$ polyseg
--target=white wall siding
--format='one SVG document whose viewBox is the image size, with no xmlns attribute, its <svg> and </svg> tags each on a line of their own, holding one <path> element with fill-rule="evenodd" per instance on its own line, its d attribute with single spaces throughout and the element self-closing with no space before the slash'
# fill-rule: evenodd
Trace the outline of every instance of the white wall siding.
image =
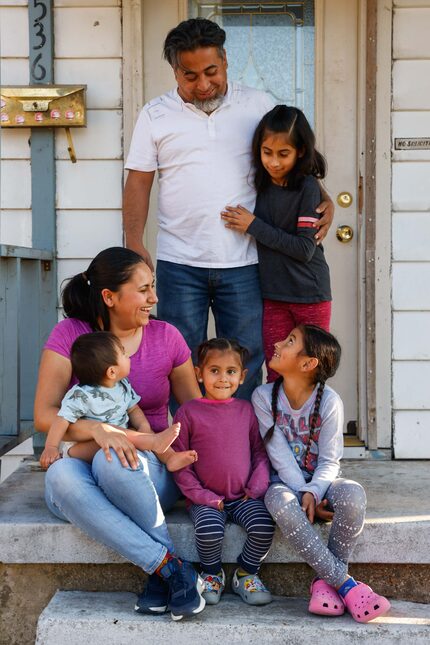
<svg viewBox="0 0 430 645">
<path fill-rule="evenodd" d="M 122 148 L 122 110 L 103 110 L 88 110 L 87 115 L 87 128 L 74 128 L 72 131 L 72 136 L 77 158 L 78 160 L 99 159 L 122 159 L 123 155 Z M 65 131 L 62 127 L 56 133 L 56 158 L 59 159 L 69 160 L 68 146 Z"/>
<path fill-rule="evenodd" d="M 392 168 L 392 206 L 394 211 L 400 211 L 413 210 L 426 211 L 430 210 L 430 164 L 427 162 L 420 162 L 411 162 L 393 163 Z"/>
<path fill-rule="evenodd" d="M 415 411 L 411 412 L 407 411 L 395 412 L 394 419 L 396 430 L 394 438 L 394 455 L 396 459 L 412 459 L 417 457 L 417 450 L 416 445 L 420 446 L 419 455 L 420 459 L 430 459 L 430 411 Z"/>
<path fill-rule="evenodd" d="M 72 258 L 81 257 L 91 258 L 105 248 L 118 245 L 122 235 L 122 214 L 120 209 L 111 211 L 105 210 L 57 210 L 58 254 L 63 258 Z M 74 234 L 77 226 L 82 234 L 79 238 Z"/>
<path fill-rule="evenodd" d="M 395 410 L 428 410 L 429 406 L 430 361 L 420 360 L 422 361 L 397 361 L 394 363 L 393 376 L 393 397 Z M 413 435 L 410 440 L 413 442 Z"/>
<path fill-rule="evenodd" d="M 122 45 L 121 2 L 114 0 L 86 0 L 56 0 L 54 13 L 55 29 L 55 78 L 58 83 L 87 84 L 87 128 L 71 130 L 77 159 L 76 165 L 71 163 L 68 155 L 66 138 L 63 130 L 56 132 L 57 210 L 57 246 L 59 287 L 63 280 L 86 268 L 93 257 L 103 248 L 122 244 L 121 214 L 123 175 L 122 127 Z"/>
<path fill-rule="evenodd" d="M 430 239 L 430 212 L 398 212 L 393 214 L 392 227 L 392 245 L 393 261 L 429 261 Z"/>
<path fill-rule="evenodd" d="M 2 209 L 0 219 L 1 243 L 14 246 L 31 246 L 32 232 L 31 210 L 17 210 L 19 209 L 10 210 Z"/>
<path fill-rule="evenodd" d="M 415 149 L 407 150 L 394 150 L 395 138 L 428 138 L 430 131 L 430 110 L 426 111 L 415 111 L 411 119 L 411 111 L 401 111 L 393 113 L 392 126 L 393 148 L 393 161 L 430 161 L 430 150 L 419 150 Z"/>
<path fill-rule="evenodd" d="M 2 160 L 2 164 L 0 176 L 1 182 L 0 193 L 1 191 L 1 203 L 2 209 L 27 209 L 31 208 L 31 171 L 30 162 L 26 160 Z"/>
<path fill-rule="evenodd" d="M 392 277 L 393 281 L 393 305 L 394 311 L 401 310 L 430 310 L 430 262 L 407 262 L 399 263 L 393 263 Z"/>
<path fill-rule="evenodd" d="M 30 130 L 19 131 L 1 128 L 0 133 L 1 171 L 0 176 L 0 243 L 27 247 L 31 241 L 31 199 L 30 183 L 31 179 L 29 140 Z M 0 0 L 0 50 L 1 54 L 0 77 L 2 85 L 27 84 L 29 79 L 28 62 L 28 15 L 27 2 L 14 0 Z"/>
<path fill-rule="evenodd" d="M 422 110 L 429 109 L 430 101 L 430 60 L 396 60 L 393 66 L 393 104 L 395 110 Z"/>
<path fill-rule="evenodd" d="M 392 261 L 393 345 L 393 386 L 394 432 L 393 445 L 396 458 L 430 458 L 430 400 L 428 383 L 430 378 L 430 201 L 430 150 L 395 151 L 395 138 L 428 138 L 430 131 L 430 52 L 428 41 L 430 30 L 430 0 L 423 2 L 394 1 L 393 34 L 393 98 L 392 133 L 393 137 L 392 192 Z"/>
<path fill-rule="evenodd" d="M 87 84 L 87 106 L 91 109 L 100 109 L 106 108 L 117 109 L 122 107 L 122 84 L 121 80 L 122 66 L 120 59 L 94 59 L 88 62 L 86 59 L 77 58 L 73 59 L 64 59 L 56 60 L 54 65 L 56 82 L 70 84 Z"/>
<path fill-rule="evenodd" d="M 28 12 L 27 7 L 8 7 L 0 6 L 0 32 L 1 54 L 3 58 L 18 57 L 28 57 L 29 53 L 29 47 L 28 36 L 29 32 L 28 23 Z"/>
<path fill-rule="evenodd" d="M 399 311 L 394 313 L 393 320 L 393 358 L 396 360 L 408 360 L 412 359 L 419 360 L 430 361 L 430 311 L 417 312 L 413 311 L 407 311 L 401 312 Z"/>
<path fill-rule="evenodd" d="M 119 8 L 93 7 L 88 8 L 82 7 L 76 8 L 57 8 L 54 12 L 55 38 L 55 54 L 57 58 L 63 58 L 76 57 L 78 44 L 79 57 L 88 59 L 95 58 L 120 58 L 122 49 L 121 36 L 121 17 Z"/>
<path fill-rule="evenodd" d="M 416 59 L 428 57 L 428 35 L 430 32 L 430 7 L 420 8 L 399 8 L 394 12 L 393 33 L 393 55 L 394 59 Z"/>
</svg>

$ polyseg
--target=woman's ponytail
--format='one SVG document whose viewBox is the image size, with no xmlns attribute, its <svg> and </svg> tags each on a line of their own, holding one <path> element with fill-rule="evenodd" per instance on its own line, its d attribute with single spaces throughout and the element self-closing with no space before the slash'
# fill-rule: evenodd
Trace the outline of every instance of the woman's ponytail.
<svg viewBox="0 0 430 645">
<path fill-rule="evenodd" d="M 90 264 L 87 270 L 72 277 L 65 287 L 62 292 L 62 301 L 65 314 L 67 318 L 75 318 L 88 323 L 94 331 L 104 330 L 109 332 L 110 326 L 110 320 L 109 311 L 102 297 L 102 290 L 107 289 L 113 292 L 118 292 L 122 285 L 129 281 L 133 272 L 137 265 L 144 263 L 144 259 L 138 254 L 131 250 L 121 247 L 111 247 L 100 252 Z"/>
<path fill-rule="evenodd" d="M 76 318 L 86 322 L 90 322 L 89 300 L 90 296 L 90 287 L 86 274 L 80 273 L 70 279 L 62 291 L 62 302 L 65 315 L 70 318 Z"/>
</svg>

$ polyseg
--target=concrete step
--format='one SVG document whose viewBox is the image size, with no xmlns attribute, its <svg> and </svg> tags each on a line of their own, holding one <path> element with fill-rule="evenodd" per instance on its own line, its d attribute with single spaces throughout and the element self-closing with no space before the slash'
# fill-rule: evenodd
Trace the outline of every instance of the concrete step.
<svg viewBox="0 0 430 645">
<path fill-rule="evenodd" d="M 430 473 L 429 462 L 374 462 L 363 460 L 342 463 L 342 476 L 357 480 L 364 485 L 368 499 L 366 523 L 351 559 L 352 563 L 387 564 L 430 564 L 429 534 L 430 528 Z M 121 556 L 86 536 L 77 528 L 56 518 L 48 510 L 43 498 L 44 474 L 35 462 L 26 462 L 0 486 L 0 562 L 14 564 L 37 563 L 88 563 L 99 564 L 125 562 Z M 170 533 L 178 553 L 184 558 L 194 562 L 198 561 L 192 524 L 183 504 L 179 504 L 166 517 Z M 266 560 L 267 563 L 296 563 L 302 561 L 276 530 L 273 544 Z M 223 562 L 236 563 L 238 547 L 244 540 L 244 532 L 239 526 L 228 524 L 223 547 Z M 315 527 L 327 541 L 330 525 L 323 524 Z"/>
<path fill-rule="evenodd" d="M 160 617 L 144 616 L 133 611 L 135 596 L 130 593 L 120 593 L 68 592 L 58 591 L 40 616 L 38 623 L 36 645 L 80 645 L 84 642 L 89 642 L 93 645 L 128 645 L 132 640 L 150 645 L 168 644 L 183 645 L 206 645 L 211 641 L 262 645 L 295 644 L 317 645 L 327 642 L 331 645 L 360 644 L 403 644 L 409 641 L 413 645 L 427 645 L 430 641 L 430 605 L 394 601 L 390 614 L 365 625 L 355 623 L 349 615 L 333 618 L 328 618 L 311 615 L 307 610 L 307 600 L 277 597 L 271 605 L 259 608 L 247 606 L 236 596 L 225 594 L 217 607 L 208 607 L 197 617 L 174 623 L 168 614 Z"/>
</svg>

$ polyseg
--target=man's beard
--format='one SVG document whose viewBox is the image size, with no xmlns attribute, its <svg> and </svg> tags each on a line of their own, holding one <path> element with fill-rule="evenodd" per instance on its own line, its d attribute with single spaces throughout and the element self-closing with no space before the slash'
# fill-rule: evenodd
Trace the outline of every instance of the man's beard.
<svg viewBox="0 0 430 645">
<path fill-rule="evenodd" d="M 209 114 L 216 110 L 216 109 L 220 107 L 224 100 L 224 96 L 220 95 L 206 100 L 202 100 L 194 99 L 192 103 L 196 107 L 206 113 Z"/>
</svg>

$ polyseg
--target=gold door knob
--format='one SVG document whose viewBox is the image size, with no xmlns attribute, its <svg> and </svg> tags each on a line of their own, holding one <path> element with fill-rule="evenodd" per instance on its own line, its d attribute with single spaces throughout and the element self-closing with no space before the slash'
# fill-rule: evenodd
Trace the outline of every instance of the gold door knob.
<svg viewBox="0 0 430 645">
<path fill-rule="evenodd" d="M 338 240 L 342 243 L 347 243 L 351 241 L 353 237 L 353 230 L 350 226 L 346 225 L 341 225 L 343 226 L 339 226 L 336 230 L 336 236 Z"/>
<path fill-rule="evenodd" d="M 337 197 L 337 201 L 338 205 L 344 208 L 346 208 L 350 206 L 351 205 L 353 200 L 352 195 L 348 192 L 340 192 Z"/>
</svg>

